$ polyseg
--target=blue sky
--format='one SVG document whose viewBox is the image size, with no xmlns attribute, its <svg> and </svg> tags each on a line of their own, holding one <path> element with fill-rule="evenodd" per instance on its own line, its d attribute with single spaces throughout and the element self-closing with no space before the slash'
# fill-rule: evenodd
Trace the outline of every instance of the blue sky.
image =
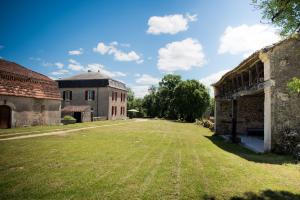
<svg viewBox="0 0 300 200">
<path fill-rule="evenodd" d="M 55 0 L 29 0 L 23 1 L 1 0 L 0 13 L 0 57 L 17 63 L 53 78 L 66 77 L 89 69 L 103 72 L 125 83 L 134 90 L 137 96 L 143 96 L 151 84 L 156 84 L 158 80 L 168 73 L 180 74 L 184 79 L 197 79 L 208 85 L 215 81 L 228 70 L 234 67 L 252 52 L 264 46 L 274 43 L 280 39 L 276 29 L 269 25 L 260 23 L 261 19 L 260 11 L 254 9 L 250 0 L 159 0 L 145 1 L 137 0 L 118 1 L 114 0 L 99 1 Z"/>
</svg>

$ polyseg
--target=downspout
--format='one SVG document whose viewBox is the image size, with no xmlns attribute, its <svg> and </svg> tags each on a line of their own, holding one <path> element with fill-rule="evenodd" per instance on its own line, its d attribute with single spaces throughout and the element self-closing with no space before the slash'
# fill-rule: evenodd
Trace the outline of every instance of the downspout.
<svg viewBox="0 0 300 200">
<path fill-rule="evenodd" d="M 99 117 L 99 110 L 98 106 L 99 102 L 99 87 L 97 87 L 97 117 Z"/>
</svg>

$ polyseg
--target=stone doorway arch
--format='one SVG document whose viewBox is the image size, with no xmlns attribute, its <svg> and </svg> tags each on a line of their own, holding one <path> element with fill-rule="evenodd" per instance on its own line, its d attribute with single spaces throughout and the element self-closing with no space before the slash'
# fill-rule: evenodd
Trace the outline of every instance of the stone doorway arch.
<svg viewBox="0 0 300 200">
<path fill-rule="evenodd" d="M 5 105 L 0 105 L 0 128 L 11 128 L 11 108 L 9 106 Z"/>
</svg>

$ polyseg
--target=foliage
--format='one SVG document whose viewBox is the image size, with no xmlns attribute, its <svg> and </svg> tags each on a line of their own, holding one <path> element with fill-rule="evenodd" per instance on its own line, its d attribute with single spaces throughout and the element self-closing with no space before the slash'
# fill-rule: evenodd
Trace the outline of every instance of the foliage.
<svg viewBox="0 0 300 200">
<path fill-rule="evenodd" d="M 186 80 L 188 81 L 183 81 L 179 83 L 177 87 L 175 89 L 175 99 L 174 99 L 177 110 L 178 108 L 178 113 L 180 117 L 186 121 L 191 122 L 198 118 L 201 118 L 204 113 L 209 105 L 210 96 L 205 86 L 195 80 Z"/>
<path fill-rule="evenodd" d="M 193 121 L 197 118 L 201 118 L 204 113 L 207 109 L 209 105 L 209 95 L 207 89 L 201 84 L 197 80 L 192 80 L 182 81 L 180 75 L 173 75 L 169 74 L 164 76 L 160 82 L 158 88 L 153 87 L 149 89 L 150 93 L 144 97 L 143 102 L 143 107 L 148 117 L 157 117 L 171 119 L 175 120 L 180 119 L 187 121 Z"/>
<path fill-rule="evenodd" d="M 181 77 L 180 75 L 173 75 L 169 74 L 165 76 L 164 76 L 160 82 L 159 85 L 158 94 L 157 94 L 159 102 L 160 108 L 160 116 L 163 117 L 170 119 L 177 119 L 177 111 L 175 103 L 175 88 L 182 82 Z"/>
<path fill-rule="evenodd" d="M 288 127 L 284 127 L 281 132 L 281 133 L 278 137 L 275 143 L 275 152 L 279 153 L 290 154 L 294 154 L 297 146 L 298 145 L 300 144 L 300 134 L 299 132 Z"/>
<path fill-rule="evenodd" d="M 127 100 L 127 110 L 134 109 L 138 110 L 140 112 L 136 113 L 132 113 L 128 112 L 128 116 L 132 118 L 133 117 L 144 117 L 145 113 L 142 105 L 143 101 L 144 100 L 140 98 L 136 98 L 134 95 L 134 92 L 129 88 L 128 87 Z"/>
<path fill-rule="evenodd" d="M 291 92 L 300 94 L 300 79 L 295 77 L 290 81 L 289 81 L 287 85 L 289 89 Z"/>
<path fill-rule="evenodd" d="M 197 118 L 196 123 L 196 124 L 202 126 L 206 128 L 209 128 L 212 132 L 214 129 L 214 123 L 209 120 L 204 119 L 198 120 Z"/>
<path fill-rule="evenodd" d="M 264 19 L 281 28 L 281 35 L 286 36 L 294 33 L 299 30 L 300 24 L 300 1 L 298 0 L 252 0 L 253 3 L 255 7 L 262 10 L 263 19 Z"/>
<path fill-rule="evenodd" d="M 77 120 L 75 118 L 69 115 L 65 115 L 63 118 L 63 120 L 72 121 Z"/>
</svg>

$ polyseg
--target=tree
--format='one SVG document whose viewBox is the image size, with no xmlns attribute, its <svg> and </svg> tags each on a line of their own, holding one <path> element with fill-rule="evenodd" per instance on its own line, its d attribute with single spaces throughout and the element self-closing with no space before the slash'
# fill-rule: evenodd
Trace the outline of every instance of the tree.
<svg viewBox="0 0 300 200">
<path fill-rule="evenodd" d="M 186 80 L 188 81 L 183 81 L 179 83 L 175 90 L 175 103 L 180 117 L 189 122 L 193 122 L 196 118 L 201 118 L 204 113 L 207 109 L 210 103 L 210 98 L 209 93 L 207 89 L 204 85 L 199 82 L 195 80 Z"/>
<path fill-rule="evenodd" d="M 170 119 L 177 119 L 177 114 L 176 107 L 174 102 L 175 96 L 174 97 L 175 89 L 182 80 L 180 75 L 176 75 L 168 74 L 169 75 L 165 75 L 159 83 L 159 87 L 157 93 L 157 101 L 159 102 L 160 108 L 159 117 L 164 117 Z"/>
<path fill-rule="evenodd" d="M 252 0 L 253 3 L 255 7 L 261 9 L 262 11 L 263 19 L 267 20 L 268 23 L 271 23 L 281 28 L 281 35 L 286 36 L 294 33 L 299 30 L 300 26 L 300 1 L 298 0 Z"/>
<path fill-rule="evenodd" d="M 144 97 L 142 105 L 145 111 L 146 115 L 150 117 L 154 117 L 159 116 L 159 110 L 157 94 L 156 88 L 152 86 L 149 90 L 150 92 L 149 94 Z"/>
<path fill-rule="evenodd" d="M 132 88 L 127 88 L 128 92 L 127 93 L 127 108 L 128 110 L 133 109 L 135 108 L 133 108 L 134 106 L 134 92 L 130 89 Z"/>
<path fill-rule="evenodd" d="M 300 94 L 300 79 L 295 77 L 290 81 L 289 81 L 287 85 L 289 89 L 291 92 Z"/>
</svg>

